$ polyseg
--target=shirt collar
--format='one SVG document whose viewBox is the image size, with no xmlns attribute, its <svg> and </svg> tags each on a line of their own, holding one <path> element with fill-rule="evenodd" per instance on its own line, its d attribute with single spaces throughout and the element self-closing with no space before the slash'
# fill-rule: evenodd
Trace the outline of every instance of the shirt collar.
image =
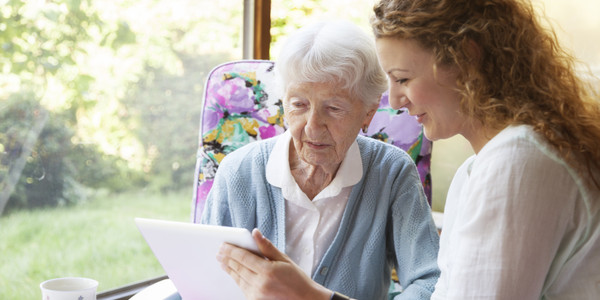
<svg viewBox="0 0 600 300">
<path fill-rule="evenodd" d="M 266 177 L 268 182 L 273 185 L 284 189 L 287 187 L 298 187 L 291 173 L 289 165 L 289 148 L 292 137 L 289 131 L 285 131 L 278 139 L 269 157 L 266 168 Z M 341 164 L 334 179 L 314 200 L 318 198 L 331 197 L 338 195 L 344 187 L 351 186 L 359 182 L 362 177 L 363 170 L 359 147 L 355 139 L 347 152 L 344 159 Z"/>
</svg>

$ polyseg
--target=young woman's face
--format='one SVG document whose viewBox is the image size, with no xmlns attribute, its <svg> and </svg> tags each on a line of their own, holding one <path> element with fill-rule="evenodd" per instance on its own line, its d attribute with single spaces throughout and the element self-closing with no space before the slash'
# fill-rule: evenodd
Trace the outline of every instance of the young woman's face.
<svg viewBox="0 0 600 300">
<path fill-rule="evenodd" d="M 459 133 L 464 134 L 465 127 L 465 119 L 459 110 L 460 95 L 455 91 L 456 85 L 456 76 L 451 69 L 438 66 L 436 75 L 433 68 L 434 60 L 433 53 L 424 49 L 416 42 L 411 40 L 403 40 L 392 38 L 378 38 L 376 43 L 379 60 L 382 67 L 387 74 L 390 81 L 389 102 L 394 109 L 406 108 L 411 116 L 415 116 L 418 122 L 423 124 L 425 136 L 429 139 L 434 140 L 448 138 Z"/>
<path fill-rule="evenodd" d="M 311 165 L 330 166 L 335 166 L 341 163 L 347 151 L 356 138 L 361 127 L 369 123 L 376 110 L 376 106 L 368 110 L 364 102 L 351 96 L 348 92 L 335 84 L 327 83 L 304 83 L 296 84 L 292 83 L 287 89 L 284 98 L 284 114 L 290 130 L 295 150 L 299 157 L 305 162 Z"/>
</svg>

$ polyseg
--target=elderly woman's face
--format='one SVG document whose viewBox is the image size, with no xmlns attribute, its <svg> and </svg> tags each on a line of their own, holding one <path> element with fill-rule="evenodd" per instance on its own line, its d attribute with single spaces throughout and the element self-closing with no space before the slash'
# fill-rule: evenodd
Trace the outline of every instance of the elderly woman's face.
<svg viewBox="0 0 600 300">
<path fill-rule="evenodd" d="M 351 97 L 348 91 L 342 89 L 335 84 L 329 83 L 302 83 L 289 85 L 284 98 L 284 112 L 293 140 L 293 144 L 297 154 L 305 162 L 312 165 L 339 165 L 344 158 L 347 151 L 357 136 L 359 131 L 364 125 L 368 125 L 377 107 L 367 108 L 362 100 Z"/>
</svg>

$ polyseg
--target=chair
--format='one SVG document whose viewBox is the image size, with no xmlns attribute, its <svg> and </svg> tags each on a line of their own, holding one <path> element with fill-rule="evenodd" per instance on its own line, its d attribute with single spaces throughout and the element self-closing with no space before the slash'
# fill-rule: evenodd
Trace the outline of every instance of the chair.
<svg viewBox="0 0 600 300">
<path fill-rule="evenodd" d="M 199 145 L 195 172 L 192 221 L 199 223 L 207 195 L 210 190 L 217 169 L 222 159 L 229 153 L 250 142 L 270 138 L 284 132 L 286 128 L 283 118 L 283 110 L 281 97 L 274 86 L 274 62 L 265 60 L 241 60 L 222 64 L 214 68 L 208 75 L 206 81 L 199 135 Z M 380 106 L 373 119 L 366 135 L 397 146 L 408 152 L 416 163 L 429 202 L 431 206 L 431 188 L 430 163 L 432 143 L 423 136 L 421 125 L 404 111 L 394 110 L 389 105 L 387 92 L 382 95 Z"/>
</svg>

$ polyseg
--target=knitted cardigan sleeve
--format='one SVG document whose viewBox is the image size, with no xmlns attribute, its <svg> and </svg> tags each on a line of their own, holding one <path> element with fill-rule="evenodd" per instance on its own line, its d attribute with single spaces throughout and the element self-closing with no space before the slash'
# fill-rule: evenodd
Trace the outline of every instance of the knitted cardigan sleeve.
<svg viewBox="0 0 600 300">
<path fill-rule="evenodd" d="M 271 150 L 276 141 L 277 137 L 271 139 L 250 143 L 227 155 L 222 161 L 216 173 L 213 185 L 207 197 L 206 203 L 200 223 L 247 228 L 249 231 L 256 227 L 280 250 L 285 250 L 284 217 L 285 206 L 283 197 L 279 189 L 270 185 L 267 181 L 265 168 Z"/>
</svg>

